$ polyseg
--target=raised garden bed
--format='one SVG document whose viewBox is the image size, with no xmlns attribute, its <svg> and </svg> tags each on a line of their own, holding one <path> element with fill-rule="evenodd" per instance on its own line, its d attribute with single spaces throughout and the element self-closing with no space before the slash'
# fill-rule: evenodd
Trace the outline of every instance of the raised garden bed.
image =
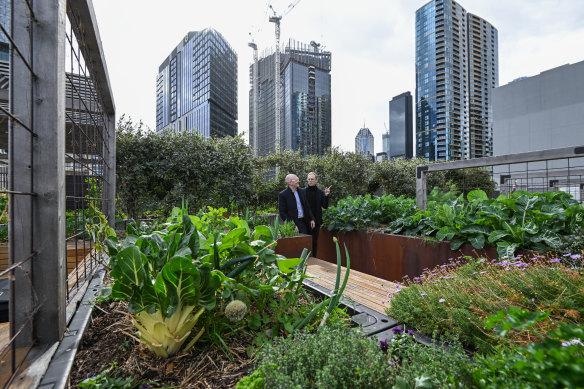
<svg viewBox="0 0 584 389">
<path fill-rule="evenodd" d="M 282 255 L 288 258 L 299 258 L 301 255 L 303 250 L 306 249 L 311 252 L 312 248 L 312 235 L 298 235 L 298 236 L 279 238 L 277 241 L 277 245 L 275 248 L 275 253 Z M 336 263 L 336 253 L 334 259 L 335 257 L 334 263 Z"/>
<path fill-rule="evenodd" d="M 470 245 L 464 245 L 458 250 L 451 250 L 449 242 L 431 240 L 408 236 L 394 235 L 374 232 L 358 231 L 344 232 L 332 231 L 322 228 L 320 232 L 318 246 L 318 258 L 336 264 L 336 250 L 332 237 L 337 237 L 341 246 L 346 245 L 351 259 L 351 268 L 388 281 L 400 281 L 406 276 L 411 278 L 419 276 L 427 269 L 447 263 L 450 258 L 466 255 L 476 257 L 497 258 L 496 248 L 477 250 Z"/>
</svg>

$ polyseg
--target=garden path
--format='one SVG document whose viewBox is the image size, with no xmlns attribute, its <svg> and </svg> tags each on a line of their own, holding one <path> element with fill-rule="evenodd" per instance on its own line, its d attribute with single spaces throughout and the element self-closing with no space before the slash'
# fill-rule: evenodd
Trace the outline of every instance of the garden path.
<svg viewBox="0 0 584 389">
<path fill-rule="evenodd" d="M 348 298 L 356 302 L 383 314 L 389 306 L 387 295 L 391 292 L 395 291 L 396 287 L 395 283 L 360 272 L 351 269 L 349 275 L 349 279 L 343 295 Z M 319 285 L 332 291 L 334 288 L 336 277 L 337 265 L 316 258 L 309 258 L 306 274 L 317 278 L 311 278 L 311 281 Z M 341 272 L 341 281 L 342 281 L 347 268 L 342 267 Z"/>
</svg>

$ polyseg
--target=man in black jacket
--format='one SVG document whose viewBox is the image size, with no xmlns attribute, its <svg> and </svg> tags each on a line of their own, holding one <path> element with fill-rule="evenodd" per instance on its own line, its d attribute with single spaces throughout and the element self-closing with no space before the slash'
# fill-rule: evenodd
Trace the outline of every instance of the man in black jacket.
<svg viewBox="0 0 584 389">
<path fill-rule="evenodd" d="M 283 221 L 293 221 L 296 226 L 295 231 L 298 233 L 309 234 L 308 228 L 315 228 L 315 219 L 306 201 L 306 196 L 304 190 L 298 188 L 299 186 L 299 180 L 297 176 L 293 174 L 288 174 L 285 179 L 288 187 L 279 193 L 278 198 L 279 215 Z"/>
<path fill-rule="evenodd" d="M 328 208 L 330 192 L 330 186 L 323 190 L 317 187 L 317 177 L 314 172 L 310 172 L 307 177 L 307 181 L 308 185 L 305 189 L 307 201 L 310 209 L 315 218 L 315 226 L 309 230 L 312 237 L 313 247 L 312 256 L 316 258 L 317 252 L 317 246 L 320 227 L 322 224 L 322 208 Z"/>
</svg>

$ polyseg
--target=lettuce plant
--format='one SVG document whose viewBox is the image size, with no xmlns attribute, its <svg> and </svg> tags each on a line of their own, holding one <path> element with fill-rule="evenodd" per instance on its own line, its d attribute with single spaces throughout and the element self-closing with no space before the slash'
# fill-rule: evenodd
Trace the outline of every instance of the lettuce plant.
<svg viewBox="0 0 584 389">
<path fill-rule="evenodd" d="M 214 308 L 216 301 L 215 292 L 221 285 L 222 273 L 212 270 L 212 265 L 193 260 L 199 251 L 199 235 L 189 216 L 184 214 L 181 223 L 171 224 L 168 229 L 148 235 L 134 236 L 135 229 L 130 226 L 125 240 L 119 245 L 114 237 L 107 241 L 110 258 L 111 276 L 114 281 L 112 287 L 111 298 L 128 301 L 128 310 L 133 316 L 133 322 L 138 331 L 138 336 L 145 345 L 159 356 L 166 357 L 176 354 L 180 350 L 186 351 L 191 348 L 203 333 L 205 329 L 193 330 L 200 316 L 205 310 Z"/>
</svg>

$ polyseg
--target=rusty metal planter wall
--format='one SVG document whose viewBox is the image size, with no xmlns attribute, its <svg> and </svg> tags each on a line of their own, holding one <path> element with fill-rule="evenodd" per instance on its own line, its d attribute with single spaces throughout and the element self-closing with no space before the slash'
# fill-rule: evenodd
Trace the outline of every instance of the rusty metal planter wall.
<svg viewBox="0 0 584 389">
<path fill-rule="evenodd" d="M 497 258 L 496 248 L 489 248 L 485 250 L 476 250 L 470 245 L 464 245 L 457 251 L 450 250 L 450 242 L 442 242 L 430 241 L 415 237 L 377 233 L 371 233 L 364 231 L 352 231 L 347 233 L 332 231 L 322 228 L 320 232 L 318 244 L 318 258 L 336 264 L 336 250 L 333 241 L 333 236 L 338 238 L 343 253 L 345 243 L 349 253 L 351 262 L 351 269 L 366 273 L 390 281 L 401 281 L 404 276 L 415 277 L 421 275 L 425 268 L 431 268 L 448 262 L 449 258 L 457 257 L 461 255 L 469 255 L 474 257 L 483 256 L 490 258 Z M 346 261 L 343 254 L 342 264 L 346 267 Z"/>
<path fill-rule="evenodd" d="M 282 255 L 288 258 L 299 258 L 301 255 L 304 248 L 310 251 L 312 250 L 312 235 L 300 235 L 292 237 L 281 238 L 277 240 L 277 245 L 275 249 L 275 253 Z M 332 237 L 331 240 L 332 243 Z M 335 261 L 336 264 L 336 258 Z"/>
</svg>

